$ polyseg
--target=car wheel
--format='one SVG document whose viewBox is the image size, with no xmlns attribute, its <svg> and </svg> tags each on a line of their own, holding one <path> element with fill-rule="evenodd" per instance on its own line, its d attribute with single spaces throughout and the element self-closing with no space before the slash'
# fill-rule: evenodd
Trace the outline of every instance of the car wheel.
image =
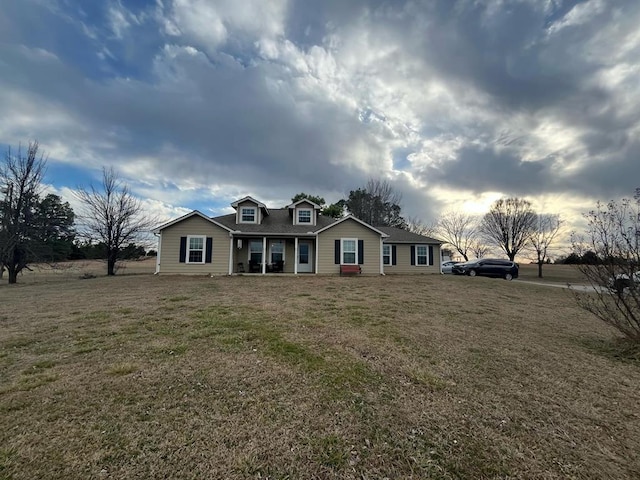
<svg viewBox="0 0 640 480">
<path fill-rule="evenodd" d="M 469 276 L 471 277 L 475 277 L 477 273 L 476 272 L 475 270 L 470 270 L 469 272 Z"/>
<path fill-rule="evenodd" d="M 511 273 L 507 273 L 505 276 L 505 280 L 510 281 L 513 279 L 513 275 Z"/>
</svg>

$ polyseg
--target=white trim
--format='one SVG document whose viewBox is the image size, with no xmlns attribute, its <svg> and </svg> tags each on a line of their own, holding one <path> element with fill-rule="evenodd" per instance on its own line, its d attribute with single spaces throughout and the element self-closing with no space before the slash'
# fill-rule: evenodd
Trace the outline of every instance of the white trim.
<svg viewBox="0 0 640 480">
<path fill-rule="evenodd" d="M 161 252 L 162 237 L 161 233 L 156 235 L 158 235 L 158 236 L 157 258 L 156 259 L 156 269 L 155 273 L 158 274 L 160 273 Z"/>
<path fill-rule="evenodd" d="M 358 238 L 340 238 L 340 265 L 358 265 Z M 354 254 L 355 254 L 353 263 L 348 263 L 344 261 L 344 241 L 353 241 L 355 245 Z M 352 253 L 351 251 L 346 253 Z"/>
<path fill-rule="evenodd" d="M 315 274 L 319 273 L 318 272 L 319 266 L 318 260 L 319 262 L 319 244 L 318 239 L 316 234 L 316 237 L 315 242 L 311 242 L 315 251 L 314 253 L 315 257 L 315 262 L 312 268 L 312 272 Z"/>
<path fill-rule="evenodd" d="M 200 217 L 207 221 L 228 231 L 229 232 L 233 232 L 233 230 L 226 226 L 218 222 L 198 211 L 195 210 L 191 212 L 171 221 L 164 224 L 156 228 L 152 233 L 160 233 L 160 231 L 173 225 L 189 218 L 195 215 Z"/>
<path fill-rule="evenodd" d="M 267 238 L 263 236 L 263 242 L 262 261 L 262 275 L 266 274 L 266 263 L 267 265 L 266 259 L 266 255 L 267 241 L 266 243 Z"/>
<path fill-rule="evenodd" d="M 312 205 L 314 210 L 320 210 L 321 206 L 318 205 L 310 200 L 306 198 L 302 198 L 304 199 L 299 200 L 296 202 L 289 205 L 288 206 L 289 209 L 293 209 L 302 203 L 306 203 Z"/>
<path fill-rule="evenodd" d="M 429 245 L 427 244 L 415 244 L 415 262 L 414 266 L 419 267 L 428 267 L 429 265 Z M 426 263 L 424 264 L 419 264 L 418 261 L 418 247 L 423 247 L 427 250 L 424 256 L 426 257 Z"/>
<path fill-rule="evenodd" d="M 234 238 L 232 234 L 230 234 L 229 237 L 230 241 L 229 248 L 228 272 L 228 275 L 232 275 L 233 271 L 234 249 Z"/>
<path fill-rule="evenodd" d="M 347 215 L 349 216 L 344 217 L 329 225 L 321 229 L 316 231 L 316 235 L 329 229 L 334 227 L 347 220 L 353 220 L 379 234 L 384 238 L 386 238 L 390 236 L 381 231 L 357 218 L 352 215 Z"/>
<path fill-rule="evenodd" d="M 248 201 L 253 202 L 257 206 L 261 208 L 267 209 L 266 205 L 250 196 L 247 196 L 234 202 L 230 204 L 232 207 L 237 208 L 240 204 L 245 202 Z"/>
<path fill-rule="evenodd" d="M 206 264 L 206 255 L 207 239 L 206 235 L 187 235 L 186 239 L 185 262 L 187 264 Z M 197 238 L 202 239 L 202 261 L 198 262 L 194 262 L 190 261 L 190 252 L 192 251 L 196 252 L 201 250 L 197 249 L 191 249 L 190 239 Z"/>
<path fill-rule="evenodd" d="M 382 250 L 381 249 L 382 255 L 381 260 L 381 264 L 383 267 L 388 266 L 392 266 L 393 256 L 393 249 L 391 244 L 385 244 L 381 242 L 381 246 Z M 384 251 L 384 247 L 388 247 L 389 249 L 389 255 L 388 253 L 389 262 L 388 264 L 384 264 L 384 256 L 385 258 Z"/>
<path fill-rule="evenodd" d="M 315 224 L 314 219 L 314 210 L 310 208 L 296 208 L 295 211 L 295 225 L 313 225 Z M 303 212 L 308 212 L 309 216 L 309 222 L 301 222 L 300 219 L 300 213 Z"/>
<path fill-rule="evenodd" d="M 297 275 L 298 273 L 298 241 L 299 241 L 298 237 L 295 237 L 294 242 L 294 259 L 295 257 L 294 264 L 294 274 Z"/>
<path fill-rule="evenodd" d="M 243 206 L 238 208 L 237 217 L 237 224 L 259 224 L 258 211 L 258 206 Z M 253 221 L 244 220 L 244 210 L 251 211 L 253 212 Z"/>
<path fill-rule="evenodd" d="M 269 216 L 269 211 L 265 204 L 261 202 L 258 201 L 250 196 L 247 196 L 230 204 L 237 211 L 238 206 L 243 203 L 246 202 L 250 202 L 256 205 L 260 210 L 264 210 L 267 216 L 268 214 Z"/>
</svg>

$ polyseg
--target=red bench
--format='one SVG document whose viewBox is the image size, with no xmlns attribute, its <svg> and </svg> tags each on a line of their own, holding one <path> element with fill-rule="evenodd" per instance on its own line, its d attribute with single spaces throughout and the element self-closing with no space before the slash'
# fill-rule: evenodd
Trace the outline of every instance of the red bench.
<svg viewBox="0 0 640 480">
<path fill-rule="evenodd" d="M 346 265 L 342 264 L 341 266 L 340 264 L 340 276 L 345 275 L 350 275 L 361 274 L 361 269 L 360 265 Z"/>
</svg>

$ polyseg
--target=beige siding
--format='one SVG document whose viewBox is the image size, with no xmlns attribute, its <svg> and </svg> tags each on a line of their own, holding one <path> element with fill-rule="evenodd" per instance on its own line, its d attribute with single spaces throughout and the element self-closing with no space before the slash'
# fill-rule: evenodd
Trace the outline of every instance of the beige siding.
<svg viewBox="0 0 640 480">
<path fill-rule="evenodd" d="M 165 274 L 211 275 L 222 274 L 228 274 L 229 242 L 229 236 L 226 230 L 198 216 L 193 216 L 164 229 L 161 233 L 160 273 Z M 179 262 L 180 244 L 180 238 L 190 235 L 200 235 L 212 237 L 212 263 L 198 264 L 188 264 Z"/>
<path fill-rule="evenodd" d="M 428 266 L 411 265 L 411 245 L 405 244 L 396 244 L 396 255 L 397 265 L 384 265 L 384 274 L 429 274 L 440 273 L 440 247 L 437 245 L 433 245 L 433 261 L 434 265 Z"/>
<path fill-rule="evenodd" d="M 317 273 L 322 274 L 339 274 L 340 270 L 338 265 L 335 264 L 335 240 L 343 238 L 356 238 L 364 241 L 364 264 L 361 266 L 363 274 L 373 275 L 380 274 L 381 251 L 380 242 L 380 235 L 368 228 L 351 219 L 348 219 L 337 225 L 324 231 L 318 235 L 318 266 Z"/>
</svg>

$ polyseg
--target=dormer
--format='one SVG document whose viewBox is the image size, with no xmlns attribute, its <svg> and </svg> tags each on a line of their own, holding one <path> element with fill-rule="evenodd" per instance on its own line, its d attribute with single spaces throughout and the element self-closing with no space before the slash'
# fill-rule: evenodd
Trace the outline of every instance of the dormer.
<svg viewBox="0 0 640 480">
<path fill-rule="evenodd" d="M 307 199 L 302 199 L 288 206 L 290 213 L 293 218 L 293 225 L 302 225 L 315 226 L 316 224 L 317 217 L 322 207 Z"/>
<path fill-rule="evenodd" d="M 269 212 L 265 204 L 256 200 L 249 196 L 248 196 L 230 204 L 236 211 L 236 224 L 261 224 L 264 217 L 269 215 Z"/>
</svg>

